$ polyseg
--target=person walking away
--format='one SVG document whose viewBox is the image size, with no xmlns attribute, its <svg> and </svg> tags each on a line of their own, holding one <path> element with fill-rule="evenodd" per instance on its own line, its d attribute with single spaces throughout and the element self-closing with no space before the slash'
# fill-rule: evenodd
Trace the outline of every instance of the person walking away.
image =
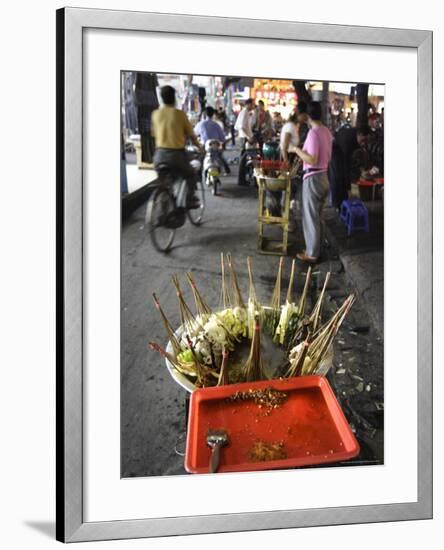
<svg viewBox="0 0 444 550">
<path fill-rule="evenodd" d="M 348 199 L 349 194 L 352 182 L 358 180 L 362 172 L 368 168 L 368 156 L 366 148 L 369 133 L 369 129 L 366 125 L 358 128 L 344 126 L 338 130 L 334 139 L 332 151 L 332 158 L 329 167 L 328 174 L 331 187 L 331 201 L 333 206 L 337 209 L 339 209 L 343 201 Z"/>
<path fill-rule="evenodd" d="M 195 192 L 198 176 L 190 164 L 185 149 L 187 139 L 189 139 L 201 150 L 200 144 L 185 113 L 175 107 L 176 102 L 175 91 L 173 87 L 167 85 L 162 87 L 160 93 L 163 105 L 152 113 L 151 128 L 156 147 L 154 158 L 154 166 L 157 171 L 161 164 L 169 165 L 173 173 L 187 180 L 187 207 L 192 209 L 199 208 L 200 204 Z"/>
<path fill-rule="evenodd" d="M 255 142 L 253 132 L 254 116 L 253 112 L 255 108 L 254 101 L 252 98 L 246 100 L 245 105 L 240 112 L 236 121 L 235 128 L 238 132 L 240 140 L 241 154 L 239 162 L 238 185 L 247 185 L 245 178 L 245 171 L 247 159 L 246 144 L 248 143 L 252 144 Z"/>
<path fill-rule="evenodd" d="M 195 126 L 194 131 L 204 146 L 210 140 L 218 140 L 221 144 L 221 148 L 225 147 L 225 134 L 221 126 L 213 119 L 215 112 L 214 107 L 208 106 L 205 111 L 206 113 L 206 119 L 201 121 Z M 221 149 L 219 155 L 220 160 L 223 165 L 226 174 L 230 174 L 230 169 L 224 157 Z"/>
<path fill-rule="evenodd" d="M 302 159 L 304 172 L 302 190 L 302 214 L 303 230 L 306 246 L 306 250 L 296 255 L 298 259 L 311 263 L 316 262 L 320 255 L 321 229 L 321 218 L 324 205 L 329 192 L 329 183 L 327 175 L 327 171 L 332 152 L 332 136 L 329 130 L 321 121 L 322 108 L 320 102 L 312 101 L 307 106 L 308 123 L 310 127 L 303 149 L 296 147 L 296 154 Z"/>
</svg>

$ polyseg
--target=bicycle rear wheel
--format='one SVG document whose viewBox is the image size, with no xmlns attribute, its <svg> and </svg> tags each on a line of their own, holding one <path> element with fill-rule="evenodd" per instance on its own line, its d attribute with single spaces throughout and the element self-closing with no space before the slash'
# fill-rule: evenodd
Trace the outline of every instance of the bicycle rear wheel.
<svg viewBox="0 0 444 550">
<path fill-rule="evenodd" d="M 192 224 L 197 226 L 201 224 L 203 219 L 203 216 L 205 208 L 205 189 L 202 180 L 199 180 L 196 185 L 195 195 L 198 199 L 200 203 L 200 207 L 193 209 L 188 209 L 187 214 L 189 219 Z"/>
<path fill-rule="evenodd" d="M 175 229 L 167 226 L 166 221 L 169 214 L 175 210 L 175 204 L 173 198 L 167 188 L 158 187 L 152 194 L 147 204 L 146 217 L 146 225 L 148 226 L 151 240 L 155 249 L 161 252 L 167 252 L 171 247 L 175 233 Z"/>
</svg>

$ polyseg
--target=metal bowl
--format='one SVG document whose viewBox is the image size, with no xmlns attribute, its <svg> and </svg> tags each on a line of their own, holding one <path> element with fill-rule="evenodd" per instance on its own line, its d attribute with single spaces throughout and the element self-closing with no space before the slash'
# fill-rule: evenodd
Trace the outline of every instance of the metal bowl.
<svg viewBox="0 0 444 550">
<path fill-rule="evenodd" d="M 271 192 L 283 191 L 287 189 L 288 183 L 288 178 L 282 179 L 283 178 L 262 177 L 261 179 L 263 182 L 266 189 Z"/>
</svg>

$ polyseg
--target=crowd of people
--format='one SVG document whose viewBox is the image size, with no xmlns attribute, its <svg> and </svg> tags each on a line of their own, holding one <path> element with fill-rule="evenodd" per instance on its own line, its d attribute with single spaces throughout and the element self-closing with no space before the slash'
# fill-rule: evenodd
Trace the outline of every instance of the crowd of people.
<svg viewBox="0 0 444 550">
<path fill-rule="evenodd" d="M 197 176 L 188 161 L 185 147 L 188 140 L 202 151 L 209 140 L 216 140 L 221 143 L 220 162 L 226 174 L 230 174 L 230 168 L 223 154 L 225 144 L 238 138 L 240 148 L 238 185 L 246 185 L 245 172 L 249 146 L 255 145 L 259 151 L 270 140 L 278 141 L 280 158 L 293 167 L 302 188 L 302 213 L 303 231 L 306 247 L 297 257 L 305 262 L 317 262 L 320 252 L 322 210 L 329 196 L 332 205 L 337 208 L 349 195 L 352 183 L 362 177 L 383 176 L 384 165 L 383 116 L 375 112 L 370 113 L 367 124 L 356 127 L 346 124 L 333 134 L 322 120 L 322 104 L 315 101 L 308 102 L 299 101 L 295 110 L 285 122 L 278 112 L 271 115 L 261 99 L 256 103 L 252 98 L 247 99 L 234 124 L 227 120 L 224 110 L 206 106 L 201 118 L 194 128 L 183 111 L 175 107 L 176 102 L 175 89 L 170 86 L 160 88 L 163 105 L 152 114 L 151 132 L 156 146 L 154 165 L 157 170 L 160 165 L 170 165 L 175 174 L 186 179 L 188 183 L 187 207 L 198 208 L 199 203 L 195 195 Z"/>
</svg>

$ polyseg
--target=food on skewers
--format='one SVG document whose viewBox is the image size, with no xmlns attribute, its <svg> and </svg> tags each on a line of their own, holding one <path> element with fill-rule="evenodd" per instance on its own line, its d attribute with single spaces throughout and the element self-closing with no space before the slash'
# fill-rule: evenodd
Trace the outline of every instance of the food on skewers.
<svg viewBox="0 0 444 550">
<path fill-rule="evenodd" d="M 307 312 L 307 297 L 312 274 L 308 267 L 302 292 L 298 299 L 294 298 L 295 263 L 293 259 L 285 303 L 281 304 L 281 283 L 283 264 L 282 257 L 279 262 L 274 290 L 268 307 L 264 307 L 258 299 L 254 282 L 251 259 L 247 258 L 249 291 L 247 303 L 243 300 L 238 280 L 230 254 L 221 254 L 221 308 L 216 311 L 208 305 L 190 273 L 186 274 L 195 306 L 195 314 L 189 307 L 177 276 L 172 277 L 178 301 L 181 326 L 175 331 L 166 316 L 156 295 L 152 296 L 166 331 L 170 346 L 167 351 L 151 341 L 149 346 L 165 357 L 173 368 L 187 378 L 197 387 L 213 386 L 245 381 L 252 381 L 270 378 L 264 363 L 261 342 L 266 337 L 272 344 L 286 350 L 286 361 L 282 364 L 281 372 L 273 377 L 289 377 L 316 374 L 325 374 L 325 362 L 331 357 L 333 340 L 355 300 L 354 295 L 350 295 L 328 321 L 323 319 L 323 306 L 330 277 L 327 273 L 320 293 L 312 310 Z M 250 351 L 247 360 L 236 360 L 237 346 L 249 346 Z"/>
</svg>

